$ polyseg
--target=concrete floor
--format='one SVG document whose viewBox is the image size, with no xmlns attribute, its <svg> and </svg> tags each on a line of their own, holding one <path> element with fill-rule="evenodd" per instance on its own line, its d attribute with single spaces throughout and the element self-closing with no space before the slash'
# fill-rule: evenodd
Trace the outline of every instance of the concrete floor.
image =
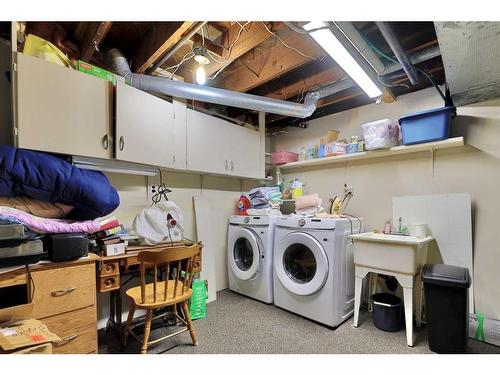
<svg viewBox="0 0 500 375">
<path fill-rule="evenodd" d="M 428 347 L 425 328 L 415 328 L 415 346 L 411 348 L 406 345 L 405 329 L 395 333 L 384 332 L 374 327 L 370 314 L 364 310 L 360 317 L 360 326 L 356 328 L 352 327 L 352 317 L 334 330 L 272 305 L 268 305 L 242 296 L 228 290 L 217 293 L 217 301 L 207 304 L 207 317 L 194 322 L 200 345 L 194 348 L 191 343 L 190 334 L 186 332 L 157 344 L 148 351 L 152 353 L 233 354 L 276 354 L 289 353 L 312 354 L 316 353 L 345 354 L 355 353 L 360 354 L 374 353 L 391 354 L 417 354 L 432 353 Z M 122 352 L 116 336 L 102 329 L 99 333 L 99 353 L 139 353 L 139 343 L 131 337 L 126 348 Z M 491 353 L 500 354 L 500 348 L 471 339 L 469 339 L 469 353 Z M 160 328 L 152 331 L 150 340 L 175 330 L 177 327 Z M 139 327 L 137 333 L 142 332 L 142 327 Z"/>
</svg>

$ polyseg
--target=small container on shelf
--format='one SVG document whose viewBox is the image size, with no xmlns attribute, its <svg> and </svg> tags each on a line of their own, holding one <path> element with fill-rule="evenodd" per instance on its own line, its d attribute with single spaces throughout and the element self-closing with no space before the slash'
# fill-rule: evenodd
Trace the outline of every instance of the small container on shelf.
<svg viewBox="0 0 500 375">
<path fill-rule="evenodd" d="M 297 161 L 299 156 L 299 154 L 291 152 L 283 151 L 279 151 L 275 152 L 271 152 L 271 160 L 272 164 L 277 165 L 281 165 Z"/>
<path fill-rule="evenodd" d="M 383 119 L 367 123 L 361 125 L 366 150 L 372 150 L 392 147 L 397 145 L 399 134 L 399 125 L 390 119 Z"/>
<path fill-rule="evenodd" d="M 427 142 L 443 140 L 449 138 L 450 129 L 452 118 L 456 116 L 456 108 L 448 105 L 447 107 L 439 108 L 407 115 L 400 118 L 399 123 L 401 127 L 403 145 L 408 145 Z"/>
<path fill-rule="evenodd" d="M 333 156 L 342 155 L 346 154 L 346 144 L 342 142 L 334 141 L 336 142 L 331 142 L 326 144 L 325 147 L 325 156 Z"/>
<path fill-rule="evenodd" d="M 358 143 L 356 142 L 354 143 L 350 143 L 346 145 L 346 154 L 350 154 L 357 153 L 358 151 Z"/>
</svg>

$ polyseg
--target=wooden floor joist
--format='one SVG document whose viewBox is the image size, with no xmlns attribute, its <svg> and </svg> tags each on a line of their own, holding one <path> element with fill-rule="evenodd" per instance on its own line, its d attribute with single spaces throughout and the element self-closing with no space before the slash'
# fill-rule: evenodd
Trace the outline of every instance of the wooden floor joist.
<svg viewBox="0 0 500 375">
<path fill-rule="evenodd" d="M 277 41 L 274 47 L 264 52 L 247 67 L 243 65 L 229 74 L 224 75 L 220 79 L 216 81 L 216 86 L 222 88 L 241 92 L 245 92 L 251 89 L 261 85 L 289 71 L 297 68 L 312 60 L 304 54 L 315 58 L 319 58 L 325 55 L 323 51 L 308 35 L 294 34 L 285 40 L 285 43 L 301 52 L 301 54 Z"/>
<path fill-rule="evenodd" d="M 80 59 L 88 62 L 91 58 L 97 49 L 108 33 L 112 25 L 112 22 L 81 22 L 77 27 L 77 35 L 80 39 Z"/>
<path fill-rule="evenodd" d="M 144 40 L 144 42 L 136 53 L 134 65 L 134 71 L 137 73 L 143 73 L 156 62 L 172 47 L 177 43 L 184 33 L 190 29 L 194 22 L 187 21 L 185 22 L 165 22 L 157 23 L 153 29 Z"/>
</svg>

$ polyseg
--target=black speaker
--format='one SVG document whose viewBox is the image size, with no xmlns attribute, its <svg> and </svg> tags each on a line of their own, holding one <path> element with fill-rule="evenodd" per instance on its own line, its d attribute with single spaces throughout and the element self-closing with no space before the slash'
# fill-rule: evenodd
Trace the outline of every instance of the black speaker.
<svg viewBox="0 0 500 375">
<path fill-rule="evenodd" d="M 89 241 L 86 233 L 67 233 L 63 234 L 54 234 L 46 235 L 43 239 L 44 250 L 48 253 L 50 260 L 56 262 L 69 261 L 77 259 L 88 255 L 89 245 Z"/>
</svg>

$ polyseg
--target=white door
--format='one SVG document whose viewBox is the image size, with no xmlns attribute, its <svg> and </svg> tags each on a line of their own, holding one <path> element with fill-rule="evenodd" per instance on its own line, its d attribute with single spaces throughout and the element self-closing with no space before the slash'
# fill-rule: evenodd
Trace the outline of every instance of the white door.
<svg viewBox="0 0 500 375">
<path fill-rule="evenodd" d="M 27 55 L 17 53 L 17 64 L 16 71 L 17 85 L 15 89 L 16 93 L 16 106 L 17 146 L 24 148 L 73 155 L 103 158 L 112 158 L 111 140 L 112 116 L 112 92 L 111 83 L 105 80 Z"/>
<path fill-rule="evenodd" d="M 227 137 L 229 137 L 230 147 L 228 147 L 230 163 L 230 173 L 236 176 L 258 178 L 264 178 L 260 167 L 261 161 L 260 133 L 256 130 L 250 129 L 234 124 L 229 124 L 229 127 Z"/>
<path fill-rule="evenodd" d="M 223 120 L 191 109 L 187 109 L 187 169 L 191 171 L 203 172 L 221 174 L 230 174 L 230 148 L 236 146 L 231 142 L 230 128 L 232 125 Z"/>
<path fill-rule="evenodd" d="M 274 248 L 274 268 L 280 282 L 290 292 L 297 295 L 311 295 L 319 291 L 323 286 L 328 276 L 329 266 L 327 256 L 319 241 L 307 233 L 299 232 L 293 232 L 284 237 L 278 244 L 278 248 Z"/>
<path fill-rule="evenodd" d="M 261 253 L 259 245 L 259 241 L 255 234 L 249 229 L 243 227 L 235 229 L 228 242 L 228 259 L 231 270 L 236 277 L 241 280 L 249 280 L 258 276 L 261 268 Z"/>
<path fill-rule="evenodd" d="M 115 141 L 116 159 L 121 160 L 169 168 L 174 167 L 174 160 L 175 130 L 173 114 L 173 104 L 167 101 L 130 86 L 124 83 L 118 82 L 116 88 L 116 137 Z"/>
</svg>

